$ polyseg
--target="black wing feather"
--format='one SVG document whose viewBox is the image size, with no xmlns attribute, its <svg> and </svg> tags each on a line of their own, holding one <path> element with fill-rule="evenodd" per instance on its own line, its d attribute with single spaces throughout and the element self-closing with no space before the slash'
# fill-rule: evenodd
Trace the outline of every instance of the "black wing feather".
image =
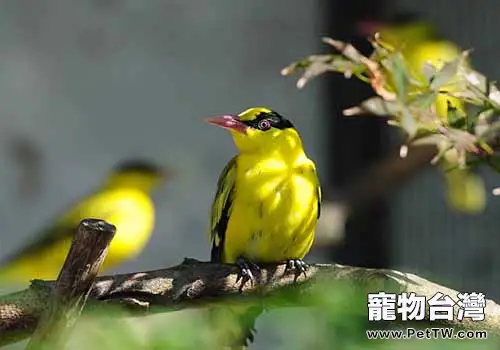
<svg viewBox="0 0 500 350">
<path fill-rule="evenodd" d="M 211 262 L 222 262 L 223 252 L 227 227 L 229 220 L 235 193 L 236 168 L 237 160 L 237 156 L 234 156 L 228 163 L 223 170 L 218 181 L 216 195 L 212 206 L 211 219 L 211 229 L 210 233 L 211 241 Z"/>
<path fill-rule="evenodd" d="M 317 219 L 319 219 L 321 215 L 321 207 L 322 195 L 320 186 L 318 184 L 317 191 Z"/>
</svg>

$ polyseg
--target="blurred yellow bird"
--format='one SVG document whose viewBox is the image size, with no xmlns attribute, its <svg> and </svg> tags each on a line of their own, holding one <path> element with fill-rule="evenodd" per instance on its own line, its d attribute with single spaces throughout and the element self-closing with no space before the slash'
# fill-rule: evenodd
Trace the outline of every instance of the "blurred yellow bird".
<svg viewBox="0 0 500 350">
<path fill-rule="evenodd" d="M 117 231 L 110 245 L 108 254 L 103 264 L 103 270 L 116 266 L 138 255 L 146 245 L 153 231 L 155 222 L 155 206 L 149 194 L 164 181 L 164 171 L 152 163 L 141 160 L 131 160 L 122 163 L 115 167 L 105 183 L 100 189 L 74 206 L 54 221 L 52 225 L 39 234 L 33 242 L 14 254 L 3 259 L 0 265 L 0 283 L 23 283 L 35 278 L 42 279 L 56 279 L 68 252 L 75 229 L 81 220 L 87 218 L 95 218 L 108 221 L 117 227 Z"/>
<path fill-rule="evenodd" d="M 413 78 L 421 80 L 425 79 L 423 68 L 425 63 L 428 62 L 440 69 L 444 63 L 452 61 L 461 54 L 461 50 L 455 44 L 440 37 L 434 27 L 429 23 L 421 19 L 418 15 L 411 13 L 397 13 L 385 21 L 362 21 L 359 25 L 360 34 L 371 35 L 378 31 L 381 40 L 401 52 L 411 71 Z M 447 199 L 450 205 L 457 210 L 470 213 L 482 211 L 486 203 L 485 187 L 481 177 L 465 169 L 457 168 L 456 152 L 448 152 L 445 156 L 441 165 L 444 173 L 447 185 Z M 436 113 L 446 124 L 449 106 L 463 112 L 463 105 L 458 99 L 443 93 L 438 95 L 435 103 Z M 452 87 L 447 90 L 453 92 Z"/>
<path fill-rule="evenodd" d="M 226 115 L 206 119 L 211 124 L 228 129 L 240 154 L 230 160 L 220 175 L 212 208 L 210 222 L 211 261 L 216 262 L 237 264 L 245 280 L 254 278 L 252 271 L 258 270 L 257 263 L 286 262 L 298 272 L 304 272 L 307 266 L 302 260 L 309 251 L 313 242 L 317 221 L 320 215 L 321 192 L 315 166 L 305 153 L 299 134 L 290 121 L 268 108 L 259 107 L 249 109 L 237 115 Z M 226 340 L 233 347 L 245 346 L 248 340 L 253 340 L 252 330 L 255 318 L 259 313 L 244 307 L 244 311 L 236 312 L 237 308 L 231 308 L 236 313 L 245 314 L 233 323 L 240 324 L 233 332 L 232 339 Z M 251 318 L 250 322 L 243 318 Z"/>
</svg>

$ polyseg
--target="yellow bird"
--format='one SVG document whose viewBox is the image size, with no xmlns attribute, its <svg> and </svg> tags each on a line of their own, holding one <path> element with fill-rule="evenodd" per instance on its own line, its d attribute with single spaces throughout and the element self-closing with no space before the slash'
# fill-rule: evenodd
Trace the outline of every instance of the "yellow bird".
<svg viewBox="0 0 500 350">
<path fill-rule="evenodd" d="M 109 251 L 103 265 L 103 269 L 114 267 L 138 255 L 146 245 L 153 231 L 155 222 L 155 206 L 149 194 L 164 181 L 164 172 L 158 166 L 142 160 L 131 160 L 118 165 L 113 171 L 102 188 L 80 202 L 54 221 L 52 225 L 37 236 L 33 242 L 16 253 L 3 259 L 0 265 L 0 283 L 23 283 L 35 279 L 56 279 L 68 252 L 76 227 L 83 218 L 94 218 L 106 220 L 117 227 L 117 231 L 110 245 Z"/>
<path fill-rule="evenodd" d="M 444 63 L 452 61 L 460 55 L 461 51 L 457 45 L 440 37 L 435 28 L 429 23 L 421 19 L 418 15 L 411 13 L 396 13 L 386 21 L 362 21 L 359 25 L 360 34 L 371 35 L 378 31 L 381 40 L 401 52 L 414 79 L 424 80 L 423 68 L 425 63 L 428 62 L 440 69 Z M 441 164 L 447 184 L 447 198 L 449 205 L 459 211 L 471 213 L 483 211 L 486 203 L 486 196 L 485 187 L 481 177 L 466 169 L 457 168 L 456 152 L 447 152 Z M 459 99 L 450 96 L 445 93 L 440 93 L 435 102 L 436 113 L 446 124 L 450 105 L 463 113 L 464 108 Z M 443 91 L 454 91 L 449 87 L 442 87 Z"/>
<path fill-rule="evenodd" d="M 306 155 L 299 134 L 290 121 L 268 108 L 259 107 L 248 109 L 237 115 L 230 115 L 208 118 L 207 122 L 229 130 L 239 154 L 230 160 L 220 175 L 211 212 L 210 225 L 211 261 L 216 262 L 237 264 L 245 281 L 254 277 L 252 271 L 258 271 L 258 263 L 286 262 L 299 273 L 304 272 L 308 266 L 302 260 L 309 251 L 313 242 L 317 221 L 320 215 L 321 192 L 314 162 Z M 233 346 L 245 346 L 248 340 L 253 340 L 252 330 L 255 318 L 261 311 L 252 309 L 252 320 L 244 321 L 243 317 L 248 316 L 250 309 L 245 308 L 244 315 L 237 321 L 241 328 L 234 331 L 235 335 L 228 342 Z"/>
</svg>

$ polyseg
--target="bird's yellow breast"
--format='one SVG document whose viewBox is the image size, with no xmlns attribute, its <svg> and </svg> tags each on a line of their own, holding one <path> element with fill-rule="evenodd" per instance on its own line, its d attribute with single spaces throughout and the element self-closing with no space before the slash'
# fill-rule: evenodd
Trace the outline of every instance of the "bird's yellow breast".
<svg viewBox="0 0 500 350">
<path fill-rule="evenodd" d="M 110 268 L 136 256 L 141 252 L 149 240 L 154 228 L 155 222 L 155 210 L 154 205 L 150 197 L 145 192 L 134 190 L 119 190 L 114 195 L 116 198 L 118 210 L 110 214 L 108 221 L 117 227 L 117 231 L 110 245 L 108 255 L 103 265 L 104 269 Z"/>
<path fill-rule="evenodd" d="M 226 233 L 223 260 L 228 263 L 234 262 L 239 256 L 255 261 L 264 262 L 271 262 L 303 258 L 307 253 L 312 245 L 318 212 L 318 181 L 314 165 L 306 156 L 292 161 L 278 157 L 264 157 L 252 155 L 242 154 L 237 157 L 237 169 L 234 201 Z"/>
</svg>

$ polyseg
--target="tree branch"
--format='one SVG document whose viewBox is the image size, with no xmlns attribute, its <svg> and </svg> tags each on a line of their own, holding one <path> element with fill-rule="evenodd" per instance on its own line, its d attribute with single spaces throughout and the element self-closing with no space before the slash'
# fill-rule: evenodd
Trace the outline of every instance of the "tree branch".
<svg viewBox="0 0 500 350">
<path fill-rule="evenodd" d="M 238 295 L 270 295 L 284 291 L 292 290 L 300 294 L 300 304 L 307 305 L 313 292 L 312 286 L 316 283 L 334 281 L 343 281 L 356 286 L 362 286 L 365 292 L 412 292 L 430 298 L 438 292 L 455 297 L 457 292 L 412 274 L 399 272 L 394 270 L 380 270 L 346 266 L 321 264 L 311 265 L 307 273 L 307 277 L 301 276 L 296 279 L 292 271 L 285 272 L 286 264 L 263 266 L 258 283 L 252 286 L 249 282 L 243 286 L 237 279 L 237 267 L 230 265 L 222 265 L 187 259 L 181 264 L 167 269 L 102 277 L 98 278 L 90 294 L 91 300 L 98 301 L 98 307 L 105 303 L 113 303 L 126 304 L 135 315 L 146 315 L 154 311 L 166 312 L 165 307 L 175 310 L 205 306 L 218 302 L 221 298 Z M 55 282 L 35 280 L 28 289 L 0 297 L 0 346 L 13 342 L 27 336 L 33 331 Z M 485 321 L 473 322 L 467 319 L 463 321 L 435 321 L 435 324 L 462 327 L 473 330 L 486 330 L 494 334 L 500 334 L 500 306 L 493 301 L 487 300 Z M 268 308 L 285 306 L 272 298 L 267 298 L 264 302 Z M 294 285 L 293 289 L 285 288 Z M 455 316 L 459 310 L 455 308 Z M 405 323 L 406 327 L 412 323 Z"/>
<path fill-rule="evenodd" d="M 116 232 L 116 227 L 101 220 L 93 219 L 83 219 L 78 226 L 68 254 L 57 279 L 48 298 L 48 305 L 41 315 L 36 329 L 27 345 L 26 350 L 45 349 L 63 349 L 73 327 L 81 313 L 99 270 L 107 254 L 109 245 Z"/>
</svg>

